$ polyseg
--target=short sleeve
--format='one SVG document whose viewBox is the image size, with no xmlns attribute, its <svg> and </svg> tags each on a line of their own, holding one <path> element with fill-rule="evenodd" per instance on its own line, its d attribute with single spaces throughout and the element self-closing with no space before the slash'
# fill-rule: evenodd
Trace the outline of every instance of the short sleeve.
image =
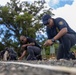
<svg viewBox="0 0 76 75">
<path fill-rule="evenodd" d="M 65 20 L 60 18 L 57 22 L 57 24 L 56 24 L 59 30 L 61 30 L 63 28 L 67 28 L 67 24 Z"/>
</svg>

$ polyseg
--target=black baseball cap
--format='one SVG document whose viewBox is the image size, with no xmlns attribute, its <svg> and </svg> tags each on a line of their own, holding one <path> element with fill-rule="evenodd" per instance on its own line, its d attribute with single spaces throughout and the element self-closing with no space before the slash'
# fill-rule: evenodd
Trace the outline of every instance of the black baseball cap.
<svg viewBox="0 0 76 75">
<path fill-rule="evenodd" d="M 42 19 L 43 24 L 46 25 L 48 23 L 48 19 L 50 19 L 52 17 L 48 14 L 47 14 L 43 16 Z"/>
</svg>

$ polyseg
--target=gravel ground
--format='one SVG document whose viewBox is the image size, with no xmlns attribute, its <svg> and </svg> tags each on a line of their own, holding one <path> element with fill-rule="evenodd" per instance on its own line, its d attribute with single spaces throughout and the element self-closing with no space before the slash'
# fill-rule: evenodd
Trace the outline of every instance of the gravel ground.
<svg viewBox="0 0 76 75">
<path fill-rule="evenodd" d="M 32 67 L 21 64 L 17 64 L 17 63 L 16 64 L 12 63 L 7 63 L 8 62 L 14 62 L 12 61 L 0 61 L 0 75 L 76 75 L 76 73 L 72 73 L 66 72 L 62 71 L 64 72 L 61 71 L 57 71 L 49 69 L 43 68 Z M 63 67 L 63 66 L 70 69 L 73 67 L 74 68 L 76 68 L 76 60 L 72 60 L 68 61 L 66 60 L 62 61 L 54 60 L 47 60 L 43 61 L 45 60 L 41 61 L 27 61 L 23 60 L 23 61 L 13 61 L 16 62 L 22 63 L 23 62 L 23 63 L 27 63 L 41 65 L 47 65 L 48 67 L 51 66 L 59 66 Z M 6 63 L 2 63 L 5 62 L 6 62 Z"/>
</svg>

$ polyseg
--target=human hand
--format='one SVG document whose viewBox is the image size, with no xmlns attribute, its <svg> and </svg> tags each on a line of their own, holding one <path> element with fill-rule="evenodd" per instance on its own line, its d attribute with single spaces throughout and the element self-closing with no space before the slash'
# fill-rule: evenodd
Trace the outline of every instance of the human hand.
<svg viewBox="0 0 76 75">
<path fill-rule="evenodd" d="M 28 45 L 22 45 L 22 48 L 26 47 Z"/>
<path fill-rule="evenodd" d="M 19 57 L 18 60 L 22 60 L 22 57 Z"/>
<path fill-rule="evenodd" d="M 52 39 L 45 41 L 46 42 L 42 45 L 46 46 L 49 46 L 53 44 L 54 43 L 50 40 Z"/>
</svg>

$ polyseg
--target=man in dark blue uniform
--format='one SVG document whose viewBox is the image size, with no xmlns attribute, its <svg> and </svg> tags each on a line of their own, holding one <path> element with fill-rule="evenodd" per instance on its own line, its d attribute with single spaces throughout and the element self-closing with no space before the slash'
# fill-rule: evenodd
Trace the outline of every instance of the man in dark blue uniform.
<svg viewBox="0 0 76 75">
<path fill-rule="evenodd" d="M 51 18 L 52 17 L 48 14 L 47 14 L 43 16 L 42 19 L 43 24 L 46 26 L 46 31 L 48 36 L 48 40 L 46 42 L 45 40 L 44 46 L 49 46 L 53 44 L 56 40 L 59 40 L 60 43 L 59 48 L 57 54 L 57 59 L 69 59 L 68 55 L 69 57 L 69 54 L 70 48 L 76 44 L 76 32 L 70 28 L 68 24 L 64 19 L 60 18 L 55 18 L 57 19 Z"/>
<path fill-rule="evenodd" d="M 28 53 L 28 55 L 26 59 L 29 60 L 41 60 L 41 49 L 40 45 L 35 41 L 37 40 L 33 40 L 35 39 L 29 37 L 25 37 L 23 34 L 21 37 L 20 35 L 20 40 L 22 43 L 22 49 L 24 50 L 22 54 L 22 55 L 17 59 L 22 60 L 24 56 Z"/>
</svg>

